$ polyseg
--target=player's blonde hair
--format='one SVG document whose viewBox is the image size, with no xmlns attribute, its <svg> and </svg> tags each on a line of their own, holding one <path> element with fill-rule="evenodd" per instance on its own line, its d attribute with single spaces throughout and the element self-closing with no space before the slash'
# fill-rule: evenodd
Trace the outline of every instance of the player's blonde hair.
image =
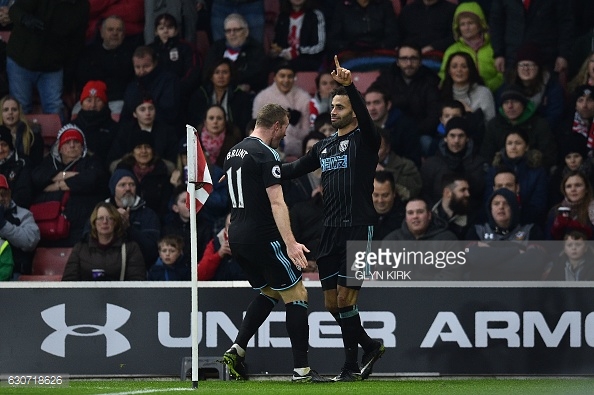
<svg viewBox="0 0 594 395">
<path fill-rule="evenodd" d="M 270 128 L 277 122 L 283 124 L 288 120 L 289 114 L 287 110 L 281 106 L 277 104 L 267 104 L 260 109 L 257 115 L 256 122 L 256 127 Z"/>
</svg>

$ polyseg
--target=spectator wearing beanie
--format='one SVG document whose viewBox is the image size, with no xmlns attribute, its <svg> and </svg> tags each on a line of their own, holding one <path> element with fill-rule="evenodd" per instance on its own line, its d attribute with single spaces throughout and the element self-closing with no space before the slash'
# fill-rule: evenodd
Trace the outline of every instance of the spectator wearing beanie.
<svg viewBox="0 0 594 395">
<path fill-rule="evenodd" d="M 158 216 L 153 210 L 146 206 L 146 201 L 137 195 L 138 187 L 138 181 L 134 173 L 126 169 L 116 169 L 109 180 L 109 188 L 111 196 L 105 201 L 114 205 L 122 216 L 124 220 L 123 224 L 129 240 L 136 242 L 140 247 L 145 263 L 147 270 L 154 262 L 158 256 L 157 242 L 160 235 L 160 222 Z"/>
<path fill-rule="evenodd" d="M 543 60 L 543 57 L 539 48 L 535 43 L 527 43 L 519 48 L 515 65 L 510 71 L 505 85 L 499 92 L 500 95 L 504 90 L 510 86 L 517 86 L 522 92 L 534 105 L 538 114 L 548 121 L 551 130 L 556 130 L 562 115 L 565 108 L 565 99 L 563 89 L 556 75 L 550 72 Z M 501 100 L 498 100 L 498 104 L 501 105 Z"/>
<path fill-rule="evenodd" d="M 33 187 L 31 179 L 31 175 L 29 167 L 25 166 L 25 160 L 18 155 L 14 148 L 11 132 L 6 126 L 0 124 L 0 173 L 6 178 L 12 194 L 12 198 L 17 205 L 26 208 L 30 206 L 33 196 Z"/>
<path fill-rule="evenodd" d="M 72 123 L 79 127 L 85 134 L 88 151 L 97 157 L 102 163 L 106 170 L 109 164 L 107 158 L 113 141 L 117 133 L 118 124 L 112 119 L 107 97 L 107 89 L 104 81 L 87 81 L 82 91 L 80 98 L 81 109 Z"/>
<path fill-rule="evenodd" d="M 458 5 L 455 12 L 452 25 L 453 35 L 456 40 L 456 42 L 448 47 L 443 55 L 443 59 L 448 59 L 451 54 L 462 51 L 467 53 L 472 56 L 480 75 L 484 81 L 486 86 L 493 92 L 497 90 L 503 83 L 503 74 L 496 69 L 493 54 L 493 49 L 490 41 L 489 28 L 483 10 L 477 2 L 465 2 Z M 445 66 L 446 62 L 444 61 L 438 74 L 443 81 L 445 74 Z"/>
<path fill-rule="evenodd" d="M 442 197 L 442 181 L 449 175 L 456 175 L 463 176 L 468 182 L 470 189 L 471 209 L 477 209 L 483 204 L 483 194 L 485 187 L 485 160 L 476 154 L 473 148 L 473 142 L 468 133 L 469 127 L 467 121 L 461 117 L 453 117 L 446 123 L 446 136 L 439 142 L 437 151 L 435 155 L 426 159 L 421 168 L 422 188 L 422 196 L 432 205 L 438 202 Z"/>
<path fill-rule="evenodd" d="M 155 142 L 151 132 L 141 131 L 132 135 L 130 141 L 132 148 L 131 152 L 125 155 L 119 163 L 117 163 L 116 169 L 125 169 L 133 173 L 138 181 L 137 186 L 137 195 L 146 201 L 147 205 L 156 212 L 161 220 L 167 212 L 167 205 L 173 188 L 169 181 L 171 171 L 166 164 L 156 153 L 154 147 Z"/>
<path fill-rule="evenodd" d="M 142 133 L 148 133 L 152 136 L 154 143 L 153 148 L 156 154 L 165 160 L 174 163 L 177 157 L 177 142 L 178 140 L 175 128 L 170 125 L 156 119 L 156 115 L 157 110 L 151 98 L 149 97 L 137 97 L 133 103 L 130 104 L 134 106 L 133 119 L 126 121 L 121 121 L 118 133 L 113 142 L 109 151 L 108 158 L 109 163 L 121 159 L 124 155 L 129 153 L 133 150 L 136 136 Z M 184 134 L 183 139 L 187 138 Z"/>
<path fill-rule="evenodd" d="M 32 172 L 32 178 L 35 195 L 34 203 L 50 201 L 61 201 L 65 193 L 69 194 L 65 207 L 65 214 L 71 225 L 69 238 L 50 242 L 42 239 L 40 246 L 71 247 L 80 240 L 83 234 L 83 229 L 96 204 L 107 196 L 106 187 L 107 183 L 106 174 L 100 161 L 92 155 L 88 154 L 84 132 L 74 124 L 66 124 L 59 130 L 56 142 L 51 147 L 50 152 Z"/>
<path fill-rule="evenodd" d="M 511 131 L 524 131 L 527 135 L 529 140 L 528 145 L 533 149 L 539 150 L 543 155 L 543 166 L 547 169 L 556 164 L 556 155 L 557 149 L 554 137 L 547 121 L 536 113 L 536 107 L 522 92 L 520 88 L 516 86 L 512 86 L 505 89 L 501 95 L 501 104 L 498 108 L 498 112 L 497 116 L 487 123 L 484 137 L 480 153 L 487 161 L 492 162 L 496 152 L 504 148 L 506 135 Z"/>
</svg>

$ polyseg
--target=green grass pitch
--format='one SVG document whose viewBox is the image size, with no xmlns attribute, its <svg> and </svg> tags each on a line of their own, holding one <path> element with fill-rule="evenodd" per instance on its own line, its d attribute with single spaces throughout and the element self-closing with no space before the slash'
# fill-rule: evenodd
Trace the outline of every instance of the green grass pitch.
<svg viewBox="0 0 594 395">
<path fill-rule="evenodd" d="M 442 395 L 457 394 L 465 394 L 480 395 L 484 394 L 561 395 L 577 395 L 594 393 L 594 378 L 518 378 L 494 379 L 490 378 L 466 379 L 444 379 L 440 378 L 424 379 L 372 379 L 366 381 L 353 383 L 294 384 L 288 381 L 254 380 L 244 382 L 212 380 L 200 381 L 197 389 L 192 389 L 192 381 L 135 379 L 123 380 L 95 380 L 71 379 L 66 387 L 47 387 L 31 386 L 7 387 L 5 382 L 0 389 L 1 395 L 22 394 L 32 395 L 43 394 L 72 395 L 99 395 L 184 394 L 184 393 L 282 395 L 289 394 L 326 395 L 342 393 L 353 393 L 358 395 L 399 394 L 423 395 L 428 394 Z"/>
</svg>

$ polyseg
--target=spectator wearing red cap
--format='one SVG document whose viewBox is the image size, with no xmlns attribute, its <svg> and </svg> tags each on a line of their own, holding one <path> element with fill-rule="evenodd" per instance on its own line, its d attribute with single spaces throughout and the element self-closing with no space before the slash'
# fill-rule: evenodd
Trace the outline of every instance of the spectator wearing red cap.
<svg viewBox="0 0 594 395">
<path fill-rule="evenodd" d="M 0 241 L 2 245 L 0 249 L 0 266 L 2 266 L 4 259 L 4 242 L 8 242 L 14 264 L 14 269 L 11 262 L 10 270 L 16 275 L 31 273 L 33 252 L 37 245 L 40 239 L 39 229 L 30 211 L 16 204 L 12 197 L 12 192 L 8 181 L 5 176 L 0 174 Z M 0 268 L 0 278 L 2 275 L 3 268 Z"/>
<path fill-rule="evenodd" d="M 537 113 L 548 121 L 551 129 L 555 130 L 558 126 L 561 117 L 565 108 L 565 101 L 564 92 L 556 74 L 551 72 L 544 61 L 541 51 L 537 45 L 533 43 L 528 43 L 521 46 L 517 52 L 516 61 L 514 66 L 507 75 L 506 83 L 502 89 L 497 93 L 501 94 L 507 87 L 514 85 L 518 86 L 524 95 L 535 105 Z"/>
<path fill-rule="evenodd" d="M 52 242 L 41 241 L 42 245 L 51 246 L 71 247 L 80 240 L 83 228 L 91 213 L 96 203 L 107 196 L 107 185 L 106 174 L 101 163 L 95 156 L 88 152 L 84 132 L 74 124 L 68 124 L 60 129 L 56 141 L 40 165 L 33 170 L 32 175 L 34 189 L 36 194 L 34 202 L 61 201 L 65 193 L 69 194 L 65 207 L 65 214 L 71 223 L 70 234 L 68 238 Z"/>
<path fill-rule="evenodd" d="M 31 203 L 33 195 L 33 190 L 30 169 L 26 164 L 25 160 L 15 151 L 10 130 L 4 125 L 0 125 L 0 174 L 5 176 L 12 190 L 12 198 L 17 204 L 28 209 Z"/>
<path fill-rule="evenodd" d="M 107 104 L 108 97 L 106 84 L 102 81 L 98 80 L 96 81 L 90 81 L 85 84 L 80 97 L 81 110 L 72 123 L 79 127 L 84 132 L 88 150 L 94 154 L 103 164 L 106 170 L 109 164 L 107 160 L 109 151 L 113 141 L 117 133 L 118 125 L 111 117 L 111 111 Z"/>
</svg>

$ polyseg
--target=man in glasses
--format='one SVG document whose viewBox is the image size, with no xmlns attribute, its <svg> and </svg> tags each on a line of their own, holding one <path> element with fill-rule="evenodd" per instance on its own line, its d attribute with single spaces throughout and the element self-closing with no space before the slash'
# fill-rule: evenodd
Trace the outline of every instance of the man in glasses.
<svg viewBox="0 0 594 395">
<path fill-rule="evenodd" d="M 374 83 L 386 89 L 390 94 L 393 106 L 398 108 L 415 120 L 420 134 L 427 135 L 433 135 L 438 124 L 439 102 L 439 93 L 438 89 L 439 79 L 433 71 L 422 64 L 421 49 L 412 43 L 404 43 L 398 50 L 398 56 L 395 63 L 388 68 L 381 71 L 379 77 Z"/>
<path fill-rule="evenodd" d="M 267 74 L 268 67 L 263 45 L 251 36 L 247 21 L 242 15 L 234 13 L 227 16 L 224 21 L 224 30 L 225 38 L 215 41 L 210 48 L 206 56 L 204 64 L 204 70 L 210 70 L 216 66 L 217 61 L 221 58 L 229 58 L 233 63 L 236 70 L 235 77 L 239 88 L 247 92 L 251 91 L 256 92 L 264 88 L 266 84 Z"/>
</svg>

